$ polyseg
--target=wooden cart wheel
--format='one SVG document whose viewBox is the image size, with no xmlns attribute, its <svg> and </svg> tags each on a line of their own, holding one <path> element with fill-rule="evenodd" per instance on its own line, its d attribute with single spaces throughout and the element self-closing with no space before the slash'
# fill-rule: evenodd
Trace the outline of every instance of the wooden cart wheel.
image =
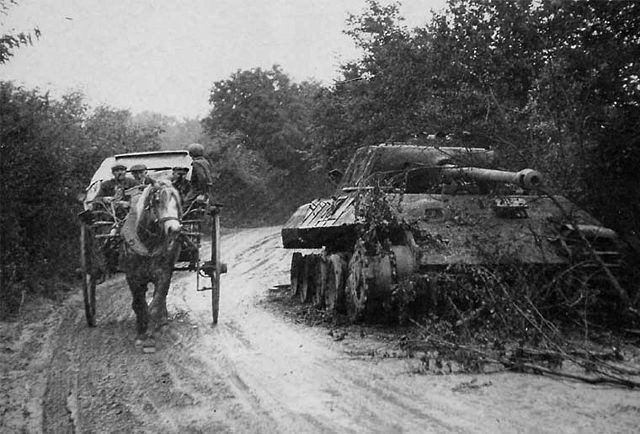
<svg viewBox="0 0 640 434">
<path fill-rule="evenodd" d="M 80 241 L 81 253 L 82 287 L 86 320 L 89 327 L 96 327 L 96 279 L 93 267 L 92 253 L 93 243 L 92 235 L 86 224 L 81 225 Z"/>
<path fill-rule="evenodd" d="M 212 315 L 213 325 L 218 323 L 219 308 L 220 288 L 221 261 L 220 263 L 220 229 L 219 210 L 215 207 L 212 211 L 213 220 L 212 229 L 211 263 L 215 265 L 215 269 L 211 275 L 212 293 Z"/>
</svg>

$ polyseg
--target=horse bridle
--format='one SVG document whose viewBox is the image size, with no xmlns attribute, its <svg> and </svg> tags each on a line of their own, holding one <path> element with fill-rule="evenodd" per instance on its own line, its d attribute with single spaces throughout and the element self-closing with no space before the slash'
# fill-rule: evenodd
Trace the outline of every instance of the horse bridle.
<svg viewBox="0 0 640 434">
<path fill-rule="evenodd" d="M 174 220 L 181 222 L 181 220 L 179 217 L 167 216 L 169 217 L 165 217 L 154 220 L 155 223 L 162 224 L 167 221 Z"/>
<path fill-rule="evenodd" d="M 153 213 L 155 218 L 153 222 L 160 225 L 168 221 L 175 220 L 181 223 L 181 217 L 170 216 L 159 218 L 156 214 L 155 210 L 151 208 L 152 203 L 159 201 L 158 194 L 160 189 L 156 187 L 150 187 L 153 189 L 150 193 L 152 196 L 149 201 L 149 202 L 145 207 L 147 210 Z M 181 208 L 179 205 L 178 209 L 181 210 Z"/>
</svg>

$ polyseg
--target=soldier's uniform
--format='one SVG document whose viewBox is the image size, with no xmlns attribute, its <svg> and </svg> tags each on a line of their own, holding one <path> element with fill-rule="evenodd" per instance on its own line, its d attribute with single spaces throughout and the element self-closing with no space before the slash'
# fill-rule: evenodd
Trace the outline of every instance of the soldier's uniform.
<svg viewBox="0 0 640 434">
<path fill-rule="evenodd" d="M 202 145 L 198 144 L 193 144 L 189 146 L 189 152 L 192 158 L 191 191 L 188 196 L 187 200 L 190 201 L 194 200 L 197 196 L 202 195 L 207 199 L 212 201 L 213 173 L 212 167 L 208 160 L 204 157 L 204 149 Z"/>
<path fill-rule="evenodd" d="M 136 181 L 128 177 L 124 176 L 119 180 L 115 178 L 115 177 L 101 183 L 100 189 L 95 198 L 98 199 L 102 197 L 112 197 L 116 200 L 126 200 L 127 198 L 125 194 L 126 190 L 137 185 Z M 115 165 L 111 170 L 114 171 L 120 169 L 126 170 L 126 166 L 122 165 Z"/>
<path fill-rule="evenodd" d="M 124 176 L 127 167 L 121 164 L 117 164 L 112 167 L 112 173 L 114 173 L 114 178 L 102 182 L 99 190 L 94 200 L 94 204 L 91 208 L 96 209 L 96 204 L 102 202 L 102 197 L 112 197 L 115 202 L 116 200 L 115 213 L 116 222 L 111 230 L 111 235 L 118 235 L 121 223 L 127 215 L 129 208 L 128 204 L 121 202 L 130 200 L 126 193 L 130 188 L 135 187 L 138 183 L 134 179 Z M 117 270 L 120 240 L 116 237 L 107 239 L 102 248 L 105 259 L 106 272 L 113 273 Z M 120 171 L 124 174 L 119 178 L 115 173 Z"/>
<path fill-rule="evenodd" d="M 190 181 L 185 178 L 189 168 L 185 167 L 173 167 L 172 185 L 178 191 L 183 201 L 187 198 L 191 190 L 191 185 Z"/>
<path fill-rule="evenodd" d="M 142 164 L 137 164 L 132 166 L 129 170 L 133 175 L 137 185 L 144 185 L 142 186 L 151 185 L 155 185 L 155 181 L 147 175 L 147 169 L 146 165 Z"/>
<path fill-rule="evenodd" d="M 192 166 L 191 187 L 195 194 L 199 194 L 210 195 L 213 183 L 212 168 L 210 163 L 203 157 L 195 157 L 192 162 Z"/>
</svg>

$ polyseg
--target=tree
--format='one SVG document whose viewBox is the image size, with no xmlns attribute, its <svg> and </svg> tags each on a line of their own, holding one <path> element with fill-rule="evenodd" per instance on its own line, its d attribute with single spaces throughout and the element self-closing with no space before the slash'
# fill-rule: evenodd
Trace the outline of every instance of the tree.
<svg viewBox="0 0 640 434">
<path fill-rule="evenodd" d="M 306 133 L 310 122 L 311 113 L 309 107 L 315 93 L 319 88 L 319 84 L 306 82 L 299 84 L 292 83 L 289 77 L 277 66 L 273 66 L 271 70 L 254 69 L 236 72 L 228 79 L 214 83 L 210 97 L 210 103 L 213 107 L 209 115 L 203 122 L 205 130 L 211 136 L 217 132 L 240 133 L 246 137 L 245 143 L 248 148 L 263 152 L 268 161 L 278 167 L 285 167 L 300 159 L 300 152 L 310 147 L 309 139 Z"/>
<path fill-rule="evenodd" d="M 396 4 L 382 6 L 376 1 L 368 0 L 369 9 L 359 16 L 351 16 L 347 22 L 348 28 L 345 33 L 353 38 L 356 44 L 362 51 L 360 59 L 341 66 L 342 79 L 324 93 L 316 105 L 314 130 L 317 134 L 331 166 L 344 166 L 357 147 L 391 141 L 400 141 L 425 133 L 435 132 L 444 127 L 441 112 L 435 109 L 437 102 L 432 83 L 434 75 L 433 57 L 429 55 L 432 36 L 423 31 L 416 36 L 404 26 Z"/>
<path fill-rule="evenodd" d="M 69 274 L 69 268 L 60 265 L 75 262 L 70 249 L 62 248 L 71 237 L 75 237 L 77 232 L 69 233 L 74 217 L 72 204 L 75 200 L 74 185 L 67 184 L 72 177 L 70 168 L 74 163 L 68 151 L 84 144 L 77 102 L 72 96 L 61 103 L 49 99 L 47 95 L 15 87 L 10 83 L 0 82 L 0 139 L 2 154 L 0 161 L 0 232 L 1 258 L 0 278 L 5 292 L 11 283 L 23 281 L 35 287 L 41 276 L 54 276 L 60 272 Z M 6 291 L 7 300 L 12 299 Z"/>
<path fill-rule="evenodd" d="M 6 63 L 13 55 L 13 51 L 21 46 L 33 44 L 33 39 L 39 39 L 41 33 L 38 27 L 35 27 L 32 32 L 16 32 L 2 33 L 0 36 L 0 64 Z M 0 15 L 7 15 L 10 6 L 18 4 L 13 0 L 0 0 Z"/>
<path fill-rule="evenodd" d="M 513 124 L 526 122 L 519 110 L 526 105 L 532 72 L 537 64 L 537 48 L 540 44 L 535 25 L 537 18 L 532 2 L 452 1 L 444 14 L 438 15 L 427 26 L 410 30 L 404 27 L 396 5 L 380 6 L 375 0 L 368 0 L 369 9 L 359 16 L 349 18 L 347 33 L 364 52 L 360 59 L 342 66 L 343 79 L 336 83 L 332 91 L 329 112 L 316 114 L 322 128 L 331 124 L 324 121 L 324 116 L 339 113 L 349 119 L 341 143 L 329 144 L 329 148 L 339 153 L 343 149 L 387 141 L 396 141 L 440 131 L 451 133 L 471 132 L 477 145 L 487 145 L 497 139 L 505 144 L 523 142 L 518 128 L 512 128 Z"/>
<path fill-rule="evenodd" d="M 549 11 L 541 27 L 541 34 L 545 41 L 542 66 L 532 88 L 527 113 L 530 119 L 530 130 L 538 143 L 549 143 L 541 147 L 559 169 L 554 174 L 559 178 L 566 174 L 574 175 L 564 183 L 570 186 L 574 197 L 597 214 L 607 224 L 615 228 L 640 251 L 640 177 L 635 168 L 640 160 L 640 130 L 637 126 L 640 114 L 640 5 L 636 2 L 577 2 L 564 1 L 560 2 L 544 2 L 543 7 Z"/>
<path fill-rule="evenodd" d="M 202 123 L 208 138 L 208 148 L 212 151 L 210 155 L 216 164 L 216 170 L 220 175 L 217 183 L 219 200 L 228 204 L 225 214 L 248 221 L 273 223 L 280 222 L 300 203 L 318 194 L 324 186 L 318 171 L 320 165 L 311 134 L 313 107 L 321 88 L 317 83 L 307 82 L 296 84 L 277 66 L 269 70 L 258 68 L 236 72 L 228 79 L 214 83 L 210 97 L 211 111 Z"/>
</svg>

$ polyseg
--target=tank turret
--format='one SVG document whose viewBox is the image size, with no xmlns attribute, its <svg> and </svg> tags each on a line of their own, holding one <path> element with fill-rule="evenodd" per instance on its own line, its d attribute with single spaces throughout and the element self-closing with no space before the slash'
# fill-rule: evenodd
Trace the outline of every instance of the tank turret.
<svg viewBox="0 0 640 434">
<path fill-rule="evenodd" d="M 298 208 L 282 228 L 283 247 L 293 249 L 318 249 L 310 253 L 297 252 L 292 256 L 291 290 L 305 302 L 311 300 L 330 309 L 347 310 L 354 320 L 364 317 L 375 321 L 376 307 L 386 303 L 399 281 L 409 276 L 444 271 L 457 264 L 467 266 L 508 263 L 547 266 L 567 264 L 575 254 L 572 233 L 581 228 L 591 228 L 581 233 L 592 241 L 608 264 L 615 266 L 619 259 L 610 230 L 602 227 L 598 221 L 563 197 L 542 194 L 543 176 L 535 170 L 504 171 L 496 169 L 495 152 L 481 148 L 441 147 L 396 144 L 365 147 L 357 150 L 332 198 L 315 200 Z"/>
</svg>

